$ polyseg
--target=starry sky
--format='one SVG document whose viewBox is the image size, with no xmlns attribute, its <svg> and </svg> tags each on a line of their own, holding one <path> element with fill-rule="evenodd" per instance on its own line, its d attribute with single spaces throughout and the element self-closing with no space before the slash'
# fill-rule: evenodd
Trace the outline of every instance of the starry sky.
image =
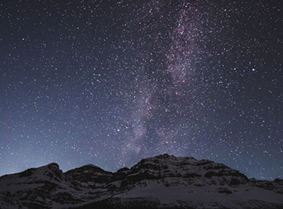
<svg viewBox="0 0 283 209">
<path fill-rule="evenodd" d="M 166 153 L 178 156 L 191 156 L 197 159 L 208 159 L 228 165 L 251 177 L 271 180 L 283 176 L 283 2 L 279 0 L 253 0 L 247 1 L 233 0 L 134 0 L 71 0 L 12 0 L 0 2 L 0 175 L 22 171 L 28 168 L 41 166 L 56 161 L 63 171 L 91 163 L 109 171 L 115 171 L 124 166 L 130 167 L 144 158 Z"/>
</svg>

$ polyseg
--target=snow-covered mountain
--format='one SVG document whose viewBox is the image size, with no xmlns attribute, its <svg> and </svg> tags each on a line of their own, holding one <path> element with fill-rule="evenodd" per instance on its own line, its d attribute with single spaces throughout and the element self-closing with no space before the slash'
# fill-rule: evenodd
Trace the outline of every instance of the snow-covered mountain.
<svg viewBox="0 0 283 209">
<path fill-rule="evenodd" d="M 88 165 L 68 171 L 64 173 L 60 170 L 58 165 L 54 163 L 38 168 L 32 168 L 20 173 L 8 175 L 0 177 L 0 208 L 26 208 L 30 209 L 35 208 L 78 208 L 82 209 L 91 208 L 172 208 L 255 208 L 266 208 L 270 209 L 275 208 L 283 208 L 283 179 L 277 179 L 273 181 L 265 181 L 253 179 L 249 179 L 243 174 L 223 164 L 207 160 L 197 160 L 191 157 L 177 157 L 164 154 L 155 157 L 144 159 L 130 169 L 123 168 L 114 173 L 108 172 L 94 165 Z"/>
</svg>

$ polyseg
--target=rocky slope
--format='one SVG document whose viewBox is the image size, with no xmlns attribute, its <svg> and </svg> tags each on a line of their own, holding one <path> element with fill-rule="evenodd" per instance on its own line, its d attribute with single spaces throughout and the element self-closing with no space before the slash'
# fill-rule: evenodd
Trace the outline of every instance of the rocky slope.
<svg viewBox="0 0 283 209">
<path fill-rule="evenodd" d="M 114 173 L 108 172 L 94 165 L 86 165 L 82 167 L 74 169 L 64 173 L 60 170 L 58 165 L 54 163 L 38 168 L 32 168 L 20 173 L 8 175 L 0 177 L 0 208 L 79 208 L 83 209 L 88 208 L 179 208 L 283 208 L 283 179 L 277 179 L 273 181 L 264 181 L 253 179 L 249 179 L 243 174 L 223 164 L 207 160 L 197 160 L 191 157 L 177 157 L 164 154 L 155 157 L 144 159 L 130 169 L 126 168 L 121 169 Z"/>
</svg>

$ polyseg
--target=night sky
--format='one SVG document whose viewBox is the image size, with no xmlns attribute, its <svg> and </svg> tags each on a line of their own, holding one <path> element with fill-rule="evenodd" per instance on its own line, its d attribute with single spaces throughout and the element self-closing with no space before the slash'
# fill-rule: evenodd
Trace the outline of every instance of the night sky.
<svg viewBox="0 0 283 209">
<path fill-rule="evenodd" d="M 231 0 L 175 0 L 119 0 L 79 0 L 74 1 L 58 0 L 8 0 L 0 2 L 0 175 L 22 171 L 28 168 L 41 166 L 56 161 L 63 171 L 91 163 L 109 171 L 115 171 L 124 166 L 130 167 L 144 158 L 166 153 L 178 156 L 191 156 L 197 159 L 208 159 L 228 165 L 251 177 L 271 180 L 283 176 L 283 2 L 279 0 L 251 0 L 247 1 Z"/>
</svg>

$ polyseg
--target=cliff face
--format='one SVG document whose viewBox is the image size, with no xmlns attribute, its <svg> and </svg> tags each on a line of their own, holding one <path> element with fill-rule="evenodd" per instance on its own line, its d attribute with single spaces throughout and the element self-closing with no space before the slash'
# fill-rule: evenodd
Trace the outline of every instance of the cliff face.
<svg viewBox="0 0 283 209">
<path fill-rule="evenodd" d="M 123 168 L 114 173 L 108 172 L 94 165 L 86 165 L 82 167 L 74 169 L 64 173 L 60 170 L 58 165 L 54 163 L 38 168 L 32 168 L 20 173 L 8 175 L 0 177 L 0 208 L 96 208 L 283 208 L 283 180 L 279 179 L 272 181 L 264 181 L 253 179 L 249 179 L 243 174 L 223 164 L 207 160 L 197 160 L 191 157 L 177 157 L 164 154 L 155 157 L 144 159 L 130 169 Z"/>
</svg>

